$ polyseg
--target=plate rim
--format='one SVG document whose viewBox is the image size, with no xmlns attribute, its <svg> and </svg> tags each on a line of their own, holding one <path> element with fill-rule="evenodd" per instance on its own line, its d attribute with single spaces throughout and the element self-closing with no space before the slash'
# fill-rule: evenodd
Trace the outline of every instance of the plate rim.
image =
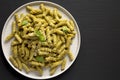
<svg viewBox="0 0 120 80">
<path fill-rule="evenodd" d="M 50 1 L 33 1 L 25 3 L 18 7 L 11 13 L 10 14 L 6 20 L 3 27 L 1 36 L 1 40 L 2 50 L 4 56 L 7 62 L 13 69 L 14 70 L 18 73 L 28 78 L 35 79 L 48 79 L 56 77 L 59 75 L 60 75 L 69 69 L 73 64 L 78 56 L 80 50 L 81 44 L 81 39 L 80 26 L 79 28 L 75 18 L 73 16 L 70 12 L 71 11 L 69 11 L 65 8 L 60 5 L 60 4 Z M 32 77 L 28 76 L 28 74 L 25 75 L 20 71 L 13 67 L 13 64 L 12 66 L 9 60 L 8 60 L 4 52 L 3 45 L 4 45 L 3 36 L 6 26 L 9 21 L 14 14 L 21 9 L 28 5 L 35 4 L 38 3 L 46 3 L 52 5 L 54 5 L 58 7 L 64 11 L 66 11 L 64 12 L 68 14 L 70 18 L 73 18 L 71 19 L 75 22 L 76 28 L 78 32 L 77 35 L 78 33 L 78 47 L 76 51 L 77 53 L 75 58 L 67 68 L 68 69 L 66 69 L 63 71 L 62 71 L 55 75 L 51 75 L 53 76 L 43 78 L 41 77 L 37 78 L 39 77 Z"/>
</svg>

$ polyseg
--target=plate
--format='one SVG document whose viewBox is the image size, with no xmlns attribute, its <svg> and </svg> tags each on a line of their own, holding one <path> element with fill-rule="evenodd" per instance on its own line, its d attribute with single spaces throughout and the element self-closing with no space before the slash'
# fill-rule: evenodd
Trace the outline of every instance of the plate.
<svg viewBox="0 0 120 80">
<path fill-rule="evenodd" d="M 68 68 L 72 65 L 76 58 L 78 54 L 80 47 L 81 42 L 81 38 L 79 28 L 77 24 L 77 23 L 73 17 L 66 9 L 59 5 L 55 3 L 47 1 L 33 1 L 35 2 L 30 2 L 23 5 L 16 9 L 8 18 L 3 28 L 1 39 L 2 39 L 1 41 L 2 45 L 2 49 L 5 57 L 7 61 L 11 66 L 11 67 L 19 73 L 27 77 L 34 79 L 47 79 L 52 78 L 61 74 L 67 70 L 68 70 Z M 30 5 L 37 8 L 38 7 L 40 3 L 42 3 L 46 5 L 48 7 L 52 9 L 55 8 L 57 8 L 62 15 L 63 17 L 64 18 L 73 20 L 73 21 L 75 24 L 75 30 L 77 34 L 76 34 L 75 38 L 74 38 L 70 48 L 74 56 L 75 57 L 73 61 L 69 61 L 68 58 L 69 57 L 65 57 L 67 58 L 67 62 L 65 70 L 61 71 L 60 68 L 58 68 L 54 75 L 50 76 L 48 70 L 46 70 L 48 69 L 44 70 L 43 76 L 36 75 L 38 74 L 34 72 L 31 72 L 27 74 L 26 75 L 25 71 L 20 71 L 12 65 L 10 61 L 9 62 L 9 57 L 11 53 L 10 48 L 10 44 L 12 40 L 6 43 L 5 41 L 4 41 L 7 35 L 11 33 L 11 26 L 12 22 L 14 19 L 14 15 L 17 11 L 18 14 L 22 13 L 26 13 L 26 6 L 29 5 Z"/>
</svg>

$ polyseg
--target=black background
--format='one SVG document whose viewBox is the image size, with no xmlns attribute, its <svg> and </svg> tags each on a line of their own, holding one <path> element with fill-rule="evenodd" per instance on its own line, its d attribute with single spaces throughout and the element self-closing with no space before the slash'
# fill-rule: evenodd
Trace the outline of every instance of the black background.
<svg viewBox="0 0 120 80">
<path fill-rule="evenodd" d="M 81 34 L 81 46 L 78 57 L 77 58 L 73 65 L 66 72 L 61 75 L 51 79 L 52 80 L 120 80 L 120 69 L 119 71 L 120 65 L 120 1 L 118 0 L 48 0 L 57 3 L 62 6 L 66 8 L 69 12 L 70 11 L 76 20 L 79 26 Z M 20 6 L 26 3 L 35 0 L 0 0 L 0 33 L 2 33 L 2 31 L 4 24 L 6 20 L 13 11 Z M 12 69 L 5 59 L 1 47 L 0 50 L 0 80 L 25 80 L 29 79 L 21 75 Z"/>
</svg>

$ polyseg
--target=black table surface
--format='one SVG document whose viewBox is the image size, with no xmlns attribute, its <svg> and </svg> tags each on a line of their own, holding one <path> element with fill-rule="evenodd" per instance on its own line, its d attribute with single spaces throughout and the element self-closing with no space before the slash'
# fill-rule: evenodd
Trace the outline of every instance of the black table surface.
<svg viewBox="0 0 120 80">
<path fill-rule="evenodd" d="M 73 15 L 77 22 L 79 26 L 81 34 L 81 46 L 78 57 L 77 58 L 73 65 L 64 73 L 56 77 L 51 79 L 52 80 L 120 80 L 120 74 L 119 70 L 120 66 L 120 1 L 118 0 L 48 0 L 56 3 L 64 7 Z M 6 20 L 13 11 L 20 6 L 26 3 L 35 0 L 0 0 L 0 31 L 2 34 L 2 31 L 4 24 Z M 18 73 L 13 69 L 11 67 L 7 62 L 3 55 L 2 48 L 0 48 L 0 80 L 32 80 L 23 76 Z"/>
</svg>

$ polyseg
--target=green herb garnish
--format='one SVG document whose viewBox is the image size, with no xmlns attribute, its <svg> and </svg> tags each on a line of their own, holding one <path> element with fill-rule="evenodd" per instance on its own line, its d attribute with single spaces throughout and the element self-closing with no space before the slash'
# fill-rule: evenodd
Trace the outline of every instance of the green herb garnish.
<svg viewBox="0 0 120 80">
<path fill-rule="evenodd" d="M 37 37 L 38 37 L 41 42 L 44 42 L 46 40 L 44 36 L 40 31 L 36 30 L 35 29 L 35 33 Z"/>
<path fill-rule="evenodd" d="M 67 26 L 63 26 L 62 31 L 66 33 L 68 32 L 68 30 Z"/>
<path fill-rule="evenodd" d="M 39 62 L 44 62 L 45 60 L 43 56 L 37 56 L 35 59 Z"/>
<path fill-rule="evenodd" d="M 26 25 L 27 23 L 28 25 L 28 21 L 27 20 L 23 20 L 22 22 L 22 26 Z"/>
</svg>

